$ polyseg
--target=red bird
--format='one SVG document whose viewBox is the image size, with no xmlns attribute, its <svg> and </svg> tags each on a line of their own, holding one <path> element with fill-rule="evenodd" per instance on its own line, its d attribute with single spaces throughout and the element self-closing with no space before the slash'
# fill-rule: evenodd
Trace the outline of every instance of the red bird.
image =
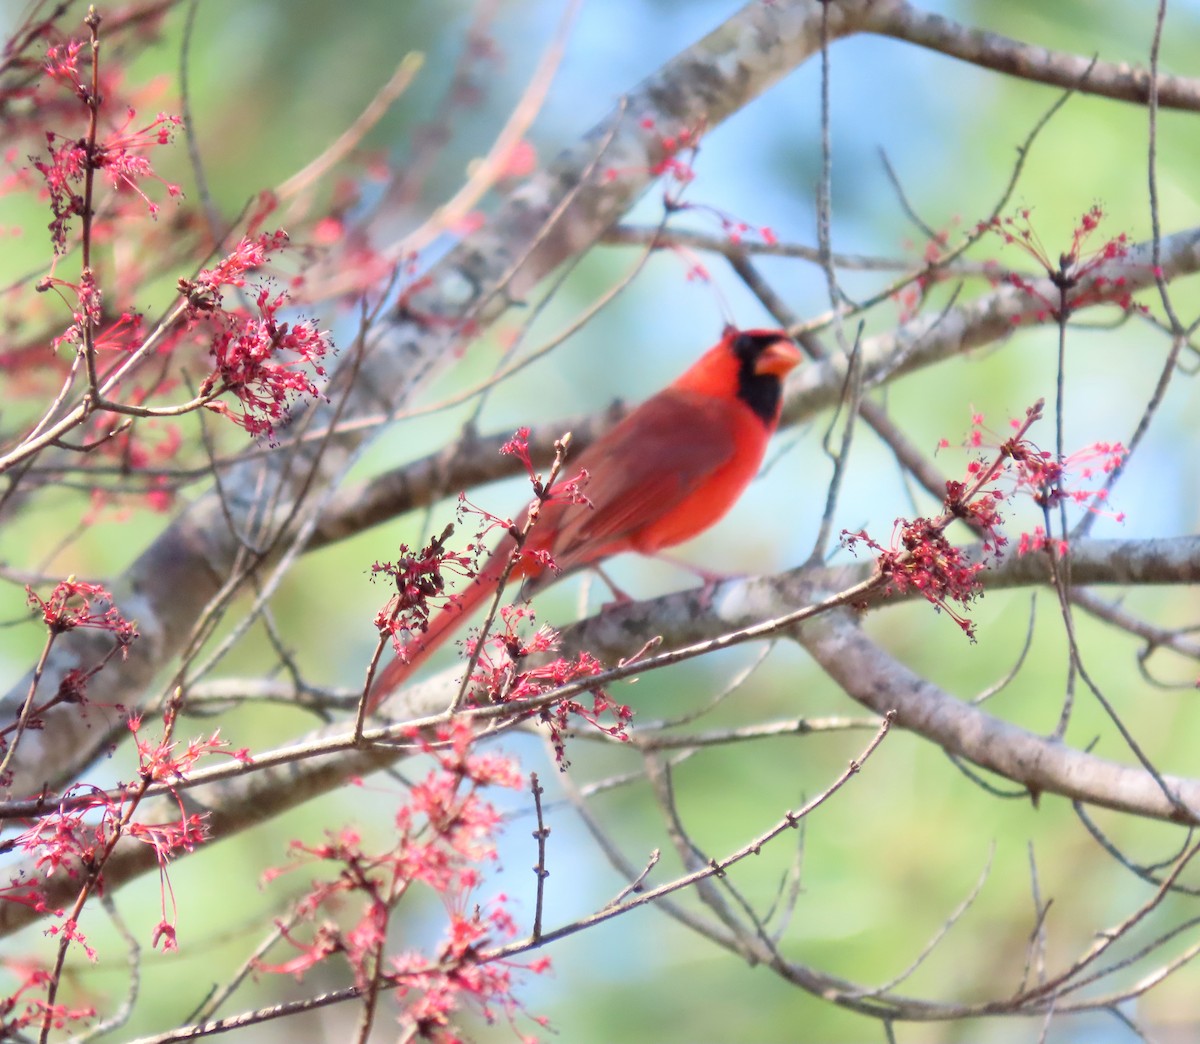
<svg viewBox="0 0 1200 1044">
<path fill-rule="evenodd" d="M 643 403 L 569 463 L 571 470 L 588 472 L 583 491 L 590 505 L 552 497 L 545 502 L 510 578 L 524 580 L 522 592 L 526 597 L 564 575 L 627 550 L 651 555 L 698 535 L 725 515 L 758 471 L 780 415 L 782 380 L 803 358 L 784 330 L 740 330 L 727 326 L 720 341 L 668 387 Z M 465 616 L 492 595 L 517 543 L 510 534 L 502 541 L 466 589 L 431 620 L 427 630 L 412 637 L 402 653 L 379 674 L 368 700 L 371 711 L 451 635 Z M 528 553 L 548 551 L 558 570 L 549 570 Z"/>
</svg>

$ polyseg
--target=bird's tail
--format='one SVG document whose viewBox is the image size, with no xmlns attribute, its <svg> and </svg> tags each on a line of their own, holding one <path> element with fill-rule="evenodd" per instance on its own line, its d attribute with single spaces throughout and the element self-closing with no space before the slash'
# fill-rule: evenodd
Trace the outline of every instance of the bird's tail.
<svg viewBox="0 0 1200 1044">
<path fill-rule="evenodd" d="M 490 556 L 470 584 L 432 617 L 426 630 L 413 635 L 402 651 L 377 674 L 368 699 L 367 710 L 372 713 L 382 701 L 408 679 L 458 628 L 471 613 L 494 594 L 507 563 L 516 547 L 514 539 L 508 535 Z M 519 562 L 511 575 L 516 580 L 523 572 Z"/>
</svg>

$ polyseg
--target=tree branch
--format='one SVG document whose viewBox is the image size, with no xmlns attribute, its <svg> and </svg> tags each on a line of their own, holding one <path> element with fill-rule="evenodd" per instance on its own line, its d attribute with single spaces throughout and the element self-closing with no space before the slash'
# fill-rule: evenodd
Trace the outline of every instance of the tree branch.
<svg viewBox="0 0 1200 1044">
<path fill-rule="evenodd" d="M 971 28 L 937 14 L 922 10 L 904 2 L 879 4 L 872 22 L 871 31 L 919 45 L 963 61 L 1022 79 L 1063 88 L 1076 88 L 1083 93 L 1144 105 L 1150 101 L 1150 72 L 1122 63 L 1100 62 L 1088 57 L 1055 51 L 1029 44 L 992 32 Z M 1195 112 L 1200 110 L 1200 80 L 1161 74 L 1157 79 L 1158 104 L 1162 107 Z"/>
</svg>

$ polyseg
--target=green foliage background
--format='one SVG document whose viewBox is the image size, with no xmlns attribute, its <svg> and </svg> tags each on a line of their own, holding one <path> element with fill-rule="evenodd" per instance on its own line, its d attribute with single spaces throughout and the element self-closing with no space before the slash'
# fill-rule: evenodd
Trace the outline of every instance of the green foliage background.
<svg viewBox="0 0 1200 1044">
<path fill-rule="evenodd" d="M 813 816 L 793 844 L 777 843 L 732 875 L 732 885 L 759 911 L 772 904 L 799 850 L 802 888 L 781 948 L 787 955 L 871 986 L 900 975 L 988 869 L 978 900 L 902 991 L 965 1003 L 1016 989 L 1034 921 L 1030 860 L 1048 916 L 1050 968 L 1071 957 L 1150 894 L 1093 843 L 1063 800 L 998 799 L 969 782 L 938 749 L 897 732 L 844 793 Z M 472 13 L 466 3 L 204 0 L 193 38 L 191 114 L 215 205 L 231 219 L 252 196 L 307 163 L 356 116 L 407 50 L 427 55 L 419 82 L 367 140 L 403 168 L 416 130 L 446 88 Z M 920 252 L 877 155 L 885 149 L 916 211 L 953 236 L 987 214 L 1008 178 L 1018 146 L 1059 94 L 877 37 L 833 47 L 834 244 L 840 250 L 914 257 Z M 880 1040 L 880 1029 L 738 961 L 649 909 L 553 946 L 554 973 L 523 991 L 529 1005 L 575 1044 Z M 264 868 L 284 863 L 291 838 L 313 840 L 350 817 L 385 835 L 392 803 L 384 784 L 340 793 L 180 863 L 170 875 L 180 903 L 180 954 L 148 957 L 139 1012 L 120 1039 L 172 1023 L 241 960 L 305 870 L 261 892 L 249 884 Z M 663 253 L 612 307 L 559 350 L 491 396 L 480 423 L 484 431 L 509 429 L 652 393 L 714 337 L 722 320 L 717 293 L 685 280 L 685 264 Z M 813 190 L 819 168 L 818 63 L 814 61 L 706 140 L 689 195 L 787 239 L 813 242 Z M 1107 233 L 1147 238 L 1146 113 L 1132 106 L 1076 96 L 1038 139 L 1017 194 L 1053 253 L 1092 201 L 1103 201 Z M 674 781 L 684 820 L 707 855 L 731 850 L 827 785 L 865 744 L 866 733 L 786 737 L 704 752 L 679 766 Z M 734 3 L 625 0 L 585 6 L 534 141 L 543 160 L 584 132 L 634 82 L 733 11 Z M 310 556 L 289 580 L 275 607 L 280 627 L 313 681 L 354 685 L 374 641 L 370 621 L 382 594 L 366 581 L 370 563 L 443 522 L 452 504 Z M 943 436 L 956 444 L 978 409 L 997 432 L 1039 396 L 1053 397 L 1054 334 L 1022 330 L 1007 343 L 895 383 L 887 405 L 909 437 L 930 450 Z M 829 475 L 822 421 L 779 438 L 779 458 L 727 521 L 684 550 L 690 561 L 737 572 L 789 567 L 810 553 Z M 1010 670 L 1024 642 L 1034 598 L 1017 592 L 989 595 L 976 609 L 977 646 L 923 604 L 877 612 L 865 626 L 916 670 L 966 700 Z M 1068 445 L 1128 438 L 1167 350 L 1165 340 L 1136 319 L 1112 329 L 1073 331 L 1068 352 Z M 484 63 L 478 106 L 459 113 L 413 222 L 444 198 L 503 123 L 558 18 L 558 3 L 504 4 L 495 27 L 500 60 Z M 1149 4 L 1015 1 L 940 4 L 957 18 L 1047 47 L 1144 65 L 1153 24 Z M 1184 439 L 1200 406 L 1193 382 L 1175 385 L 1158 429 L 1116 493 L 1126 524 L 1100 523 L 1098 535 L 1151 536 L 1195 532 L 1200 490 Z M 1150 688 L 1135 669 L 1136 642 L 1081 620 L 1087 663 L 1163 770 L 1196 775 L 1194 696 Z M 49 560 L 57 571 L 91 577 L 118 573 L 164 522 L 144 512 L 98 524 L 62 550 L 57 520 L 73 508 L 68 498 L 0 534 L 4 561 Z M 794 647 L 778 647 L 740 692 L 696 727 L 857 711 Z M 567 808 L 556 801 L 550 811 L 549 924 L 594 911 L 623 887 Z M 1053 597 L 1040 593 L 1029 653 L 1015 681 L 989 705 L 996 715 L 1048 733 L 1058 717 L 1067 657 Z M 836 522 L 886 540 L 894 518 L 912 509 L 887 452 L 861 432 Z M 648 720 L 694 712 L 760 652 L 745 649 L 647 678 L 622 694 Z M 1160 185 L 1166 231 L 1196 223 L 1198 143 L 1192 116 L 1162 115 Z M 673 865 L 663 825 L 642 783 L 609 791 L 595 805 L 635 865 L 662 847 L 661 881 Z M 601 247 L 580 265 L 528 339 L 531 346 L 558 329 L 627 270 L 637 251 Z M 398 424 L 360 466 L 364 475 L 439 447 L 466 419 L 464 410 Z M 502 881 L 520 919 L 532 917 L 533 858 L 527 795 L 514 797 Z M 1179 1034 L 1196 1031 L 1196 974 L 1186 971 L 1136 1006 L 1139 1019 Z M 987 1023 L 897 1027 L 904 1042 L 1037 1040 L 1039 1024 Z M 763 265 L 792 307 L 805 316 L 827 309 L 822 273 L 792 262 Z M 305 727 L 277 711 L 245 710 L 220 721 L 234 746 L 270 744 Z M 1096 813 L 1105 829 L 1144 860 L 1168 856 L 1181 841 L 1177 830 Z M 637 769 L 636 756 L 579 739 L 570 774 L 581 782 Z M 16 210 L 3 218 L 28 230 L 1 261 L 6 278 L 45 261 L 42 218 Z M 1163 67 L 1195 76 L 1196 9 L 1173 10 Z M 640 596 L 692 582 L 662 564 L 620 563 L 616 577 Z M 143 941 L 158 918 L 159 884 L 150 878 L 116 896 Z M 1175 623 L 1195 613 L 1194 594 L 1135 591 L 1126 607 Z M 502 329 L 467 357 L 431 399 L 486 376 L 497 357 Z M 178 75 L 180 21 L 161 46 L 130 66 L 132 79 Z M 1110 1018 L 1052 1023 L 1048 1040 L 1131 1040 Z M 2 668 L 16 679 L 40 645 L 35 627 L 4 632 Z M 524 736 L 504 743 L 557 794 L 559 779 L 538 744 Z M 712 278 L 744 325 L 765 317 L 716 261 Z M 1111 731 L 1097 706 L 1082 696 L 1069 738 L 1077 746 Z M 259 633 L 223 669 L 258 677 L 273 656 Z M 89 989 L 120 996 L 125 976 L 111 963 L 74 969 Z M 263 977 L 242 996 L 243 1007 L 314 988 Z M 581 595 L 577 584 L 543 599 L 542 619 L 570 619 Z M 476 499 L 505 514 L 524 497 L 518 483 L 481 491 Z M 415 946 L 436 941 L 437 910 L 425 910 L 402 929 Z M 195 191 L 182 142 L 162 171 Z M 337 1039 L 343 1013 L 318 1015 L 310 1030 Z M 893 307 L 867 318 L 868 333 L 896 323 Z M 89 927 L 105 953 L 119 946 L 98 920 Z M 635 216 L 657 221 L 660 197 L 652 192 Z M 20 591 L 4 591 L 6 617 L 22 615 Z M 1130 754 L 1105 737 L 1097 753 L 1130 762 Z M 511 1039 L 502 1025 L 477 1028 L 478 1040 Z M 846 276 L 851 294 L 879 285 L 873 277 Z M 118 778 L 130 767 L 121 755 L 101 771 Z M 942 460 L 949 474 L 967 459 L 952 449 Z M 1189 667 L 1167 663 L 1166 674 L 1187 682 Z M 681 222 L 720 231 L 696 213 Z"/>
</svg>

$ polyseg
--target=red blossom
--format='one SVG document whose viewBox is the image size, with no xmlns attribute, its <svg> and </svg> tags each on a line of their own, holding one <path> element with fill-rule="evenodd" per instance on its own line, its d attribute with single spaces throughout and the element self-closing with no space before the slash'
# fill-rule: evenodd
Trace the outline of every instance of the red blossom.
<svg viewBox="0 0 1200 1044">
<path fill-rule="evenodd" d="M 1025 446 L 1012 447 L 1015 465 L 1015 484 L 1018 491 L 1027 492 L 1039 506 L 1053 507 L 1063 500 L 1081 506 L 1094 513 L 1109 514 L 1117 521 L 1124 521 L 1124 514 L 1104 511 L 1101 506 L 1107 499 L 1107 489 L 1077 484 L 1075 480 L 1086 482 L 1101 475 L 1110 475 L 1119 468 L 1128 452 L 1122 444 L 1101 441 L 1068 455 L 1061 463 L 1054 461 L 1052 454 Z"/>
<path fill-rule="evenodd" d="M 50 971 L 31 961 L 8 958 L 3 962 L 11 976 L 19 983 L 7 997 L 0 997 L 0 1039 L 17 1039 L 22 1030 L 44 1023 L 48 1019 L 55 1028 L 62 1029 L 74 1022 L 81 1022 L 94 1018 L 96 1014 L 95 1007 L 72 1007 L 62 1004 L 47 1005 L 41 996 L 51 981 Z"/>
<path fill-rule="evenodd" d="M 1001 236 L 1006 244 L 1017 246 L 1037 263 L 1059 292 L 1057 299 L 1046 298 L 1029 280 L 1014 272 L 1005 277 L 1010 284 L 1039 301 L 1044 307 L 1035 314 L 1039 320 L 1065 321 L 1073 312 L 1092 304 L 1113 303 L 1128 311 L 1136 307 L 1124 276 L 1110 277 L 1099 273 L 1100 269 L 1126 257 L 1129 250 L 1128 237 L 1124 232 L 1108 239 L 1092 250 L 1086 249 L 1088 241 L 1098 229 L 1104 217 L 1103 207 L 1096 203 L 1083 214 L 1073 230 L 1070 245 L 1053 260 L 1033 225 L 1031 208 L 1023 208 L 1014 216 L 1005 218 L 995 217 L 977 226 L 978 233 L 993 232 Z"/>
<path fill-rule="evenodd" d="M 675 134 L 665 133 L 659 129 L 653 117 L 645 116 L 639 122 L 640 127 L 650 133 L 654 140 L 651 151 L 659 156 L 648 169 L 649 174 L 667 179 L 666 200 L 668 207 L 673 209 L 683 188 L 695 178 L 695 172 L 692 166 L 699 144 L 702 128 L 683 127 Z M 628 169 L 610 167 L 605 170 L 603 175 L 606 181 L 614 181 L 629 172 L 640 174 L 646 172 L 645 168 Z"/>
<path fill-rule="evenodd" d="M 83 41 L 72 39 L 60 45 L 48 47 L 44 66 L 45 75 L 50 79 L 61 83 L 82 99 L 87 99 L 89 88 L 83 83 L 79 69 L 79 57 L 84 51 L 85 45 Z"/>
<path fill-rule="evenodd" d="M 139 127 L 136 109 L 126 106 L 122 123 L 101 131 L 94 139 L 84 134 L 84 129 L 93 118 L 104 118 L 106 90 L 95 92 L 79 68 L 80 55 L 88 53 L 80 40 L 49 48 L 44 68 L 47 81 L 69 91 L 79 103 L 75 113 L 79 124 L 68 133 L 51 130 L 45 131 L 46 156 L 30 156 L 31 167 L 42 177 L 54 217 L 49 226 L 56 254 L 66 251 L 69 222 L 73 217 L 93 217 L 85 213 L 88 178 L 95 172 L 103 172 L 115 193 L 131 192 L 139 196 L 153 217 L 159 208 L 141 185 L 152 180 L 160 182 L 170 197 L 179 196 L 180 188 L 158 176 L 144 153 L 155 147 L 167 144 L 181 121 L 178 116 L 161 113 Z"/>
<path fill-rule="evenodd" d="M 141 346 L 143 338 L 144 318 L 140 313 L 124 311 L 114 320 L 102 328 L 96 328 L 93 337 L 93 347 L 97 352 L 112 351 L 130 353 Z"/>
<path fill-rule="evenodd" d="M 1125 515 L 1107 511 L 1103 506 L 1107 499 L 1107 489 L 1092 483 L 1093 479 L 1111 475 L 1120 468 L 1128 452 L 1121 442 L 1099 441 L 1067 455 L 1060 463 L 1050 451 L 1040 449 L 1027 435 L 1030 421 L 1013 419 L 1010 424 L 1015 433 L 1002 441 L 987 431 L 981 414 L 975 413 L 972 420 L 972 431 L 968 444 L 973 448 L 990 449 L 998 455 L 998 466 L 992 465 L 996 479 L 1009 487 L 1011 493 L 1029 496 L 1040 508 L 1052 508 L 1063 502 L 1071 503 L 1095 513 L 1108 515 L 1121 522 Z M 969 470 L 973 477 L 990 465 L 985 458 L 972 463 Z"/>
<path fill-rule="evenodd" d="M 79 784 L 66 791 L 57 811 L 40 817 L 26 830 L 13 839 L 13 848 L 33 853 L 34 863 L 42 877 L 47 878 L 60 874 L 75 878 L 79 877 L 83 867 L 94 865 L 108 843 L 113 828 L 120 818 L 119 804 L 101 789 L 84 784 Z"/>
<path fill-rule="evenodd" d="M 175 925 L 163 919 L 156 927 L 152 936 L 152 947 L 157 949 L 161 942 L 164 952 L 178 952 L 178 945 Z"/>
<path fill-rule="evenodd" d="M 514 433 L 513 437 L 504 443 L 499 450 L 501 455 L 515 456 L 521 462 L 532 481 L 537 481 L 530 455 L 529 444 L 530 429 L 526 427 L 521 427 Z"/>
<path fill-rule="evenodd" d="M 128 835 L 150 846 L 154 851 L 160 867 L 164 867 L 172 856 L 181 851 L 192 852 L 209 837 L 204 815 L 196 813 L 181 815 L 181 820 L 158 824 L 129 823 L 127 830 Z"/>
<path fill-rule="evenodd" d="M 950 240 L 950 229 L 941 229 L 928 236 L 922 245 L 920 257 L 923 268 L 891 296 L 900 307 L 899 319 L 902 323 L 910 321 L 918 313 L 925 302 L 930 288 L 947 277 L 943 263 Z M 903 244 L 906 251 L 913 252 L 917 245 L 909 239 Z M 954 218 L 950 224 L 957 226 L 960 219 Z"/>
<path fill-rule="evenodd" d="M 72 918 L 67 918 L 57 924 L 47 928 L 45 934 L 52 937 L 56 936 L 78 945 L 91 962 L 95 962 L 97 958 L 96 951 L 87 943 L 85 935 L 79 930 L 77 922 Z"/>
<path fill-rule="evenodd" d="M 1063 539 L 1052 541 L 1048 538 L 1045 529 L 1039 525 L 1031 532 L 1021 534 L 1018 544 L 1018 556 L 1052 549 L 1058 558 L 1064 558 L 1069 548 L 1067 540 Z"/>
<path fill-rule="evenodd" d="M 181 193 L 180 187 L 159 177 L 141 151 L 168 144 L 171 140 L 174 132 L 182 123 L 180 116 L 159 112 L 151 122 L 133 128 L 138 115 L 133 108 L 128 108 L 125 121 L 97 149 L 93 162 L 96 168 L 105 172 L 114 190 L 130 190 L 141 198 L 151 216 L 156 216 L 160 208 L 141 188 L 141 182 L 152 180 L 160 182 L 170 197 L 178 197 Z"/>
<path fill-rule="evenodd" d="M 999 527 L 1002 521 L 1000 510 L 1004 495 L 998 490 L 977 490 L 973 492 L 966 482 L 950 480 L 945 483 L 947 491 L 944 506 L 947 512 L 968 522 L 984 536 L 984 550 L 999 552 L 1007 542 L 1007 538 L 1001 533 Z"/>
<path fill-rule="evenodd" d="M 285 420 L 292 402 L 299 397 L 318 397 L 320 392 L 309 370 L 318 378 L 326 374 L 322 361 L 332 349 L 332 342 L 313 320 L 281 322 L 278 316 L 289 298 L 286 292 L 273 293 L 263 286 L 254 298 L 256 314 L 244 309 L 206 312 L 206 318 L 215 328 L 210 347 L 215 363 L 214 371 L 201 383 L 200 395 L 212 398 L 205 404 L 209 409 L 227 415 L 253 435 L 273 435 L 276 425 Z M 230 392 L 241 407 L 236 411 L 216 397 Z"/>
<path fill-rule="evenodd" d="M 523 669 L 522 662 L 530 656 L 551 652 L 558 644 L 558 633 L 547 627 L 537 628 L 529 638 L 522 635 L 523 625 L 533 619 L 533 612 L 526 605 L 508 605 L 500 609 L 501 628 L 483 644 L 472 680 L 474 686 L 473 697 L 477 702 L 518 703 L 537 698 L 556 689 L 602 673 L 604 664 L 585 651 L 572 658 L 558 657 L 538 667 Z M 548 726 L 551 741 L 560 767 L 566 767 L 565 738 L 576 718 L 618 740 L 627 740 L 633 712 L 630 707 L 616 703 L 600 688 L 590 693 L 591 699 L 566 698 L 538 708 L 530 713 Z M 474 641 L 468 641 L 468 653 L 473 651 Z"/>
<path fill-rule="evenodd" d="M 182 781 L 194 768 L 201 758 L 215 754 L 226 755 L 248 764 L 251 759 L 246 750 L 232 751 L 228 743 L 220 738 L 220 729 L 215 730 L 209 737 L 193 739 L 181 747 L 179 743 L 169 740 L 147 740 L 140 737 L 141 718 L 137 714 L 128 719 L 129 730 L 137 737 L 135 742 L 139 758 L 139 769 L 141 777 L 148 782 L 167 783 Z"/>
<path fill-rule="evenodd" d="M 1012 433 L 999 443 L 989 437 L 982 414 L 974 411 L 966 444 L 973 451 L 986 451 L 968 464 L 966 479 L 947 481 L 942 515 L 937 518 L 897 519 L 890 547 L 883 547 L 864 531 L 842 534 L 844 545 L 853 550 L 860 544 L 877 553 L 878 576 L 884 583 L 884 596 L 895 591 L 917 591 L 938 608 L 946 611 L 973 640 L 973 626 L 962 612 L 982 591 L 980 576 L 991 558 L 998 558 L 1009 543 L 1002 531 L 1002 506 L 1015 494 L 1027 493 L 1043 511 L 1066 500 L 1096 511 L 1106 498 L 1106 490 L 1073 486 L 1070 481 L 1076 474 L 1085 479 L 1114 473 L 1127 453 L 1120 443 L 1099 442 L 1059 463 L 1052 454 L 1037 447 L 1027 435 L 1035 422 L 1041 418 L 1044 403 L 1040 400 L 1026 411 L 1024 418 L 1011 420 Z M 979 561 L 970 561 L 963 550 L 951 544 L 945 536 L 946 527 L 957 518 L 966 522 L 981 535 L 983 555 Z M 1020 535 L 1018 554 L 1054 547 L 1060 556 L 1067 552 L 1066 540 L 1051 540 L 1040 525 L 1032 532 Z M 945 449 L 949 441 L 942 439 L 938 448 Z"/>
<path fill-rule="evenodd" d="M 334 954 L 343 950 L 340 934 L 335 925 L 330 923 L 318 926 L 308 941 L 298 941 L 285 924 L 275 922 L 282 939 L 297 948 L 297 953 L 288 960 L 276 963 L 260 962 L 256 965 L 261 971 L 273 974 L 292 975 L 300 982 L 307 972 Z"/>
<path fill-rule="evenodd" d="M 450 602 L 443 597 L 448 576 L 473 577 L 475 573 L 475 560 L 481 549 L 478 544 L 468 545 L 466 553 L 453 552 L 446 547 L 449 530 L 415 552 L 405 544 L 400 545 L 398 557 L 395 562 L 376 562 L 371 566 L 372 580 L 381 575 L 390 578 L 396 591 L 376 614 L 375 623 L 377 631 L 390 637 L 397 655 L 404 655 L 407 637 L 427 629 L 432 612 Z"/>
<path fill-rule="evenodd" d="M 288 236 L 281 230 L 246 237 L 212 268 L 202 270 L 194 279 L 180 279 L 177 288 L 186 301 L 185 329 L 205 338 L 215 366 L 199 389 L 208 409 L 228 416 L 252 434 L 272 435 L 276 426 L 286 418 L 291 403 L 298 397 L 317 398 L 320 393 L 314 377 L 325 377 L 324 358 L 334 349 L 330 337 L 313 320 L 281 321 L 280 316 L 290 297 L 287 293 L 262 284 L 255 289 L 252 307 L 224 308 L 224 288 L 247 286 L 247 276 L 267 263 L 271 255 L 287 246 Z M 238 401 L 235 409 L 218 397 L 229 393 Z"/>
<path fill-rule="evenodd" d="M 454 1020 L 459 1010 L 468 1005 L 477 1007 L 482 1017 L 491 1023 L 502 1015 L 515 1025 L 516 1018 L 524 1013 L 514 995 L 515 974 L 522 971 L 540 974 L 549 968 L 549 961 L 543 958 L 522 964 L 512 960 L 481 960 L 480 950 L 496 935 L 507 937 L 512 934 L 512 923 L 501 897 L 486 910 L 479 908 L 452 912 L 448 931 L 436 964 L 414 952 L 399 955 L 390 962 L 389 971 L 397 996 L 405 1006 L 402 1022 L 423 1039 L 449 1044 L 461 1040 L 454 1028 Z M 535 1024 L 546 1026 L 546 1019 L 534 1018 Z M 527 1042 L 533 1039 L 523 1035 L 519 1038 Z"/>
<path fill-rule="evenodd" d="M 495 837 L 501 823 L 498 811 L 480 795 L 485 786 L 521 787 L 522 780 L 515 763 L 499 754 L 477 752 L 475 734 L 466 720 L 458 717 L 432 735 L 414 731 L 410 739 L 434 763 L 423 779 L 410 786 L 408 799 L 396 810 L 392 843 L 382 851 L 368 853 L 357 830 L 346 829 L 315 846 L 293 841 L 291 848 L 299 860 L 286 869 L 329 863 L 332 875 L 315 882 L 297 905 L 297 914 L 310 925 L 307 931 L 280 926 L 282 937 L 295 953 L 284 961 L 259 963 L 261 971 L 300 976 L 337 955 L 347 962 L 359 986 L 366 986 L 381 961 L 393 910 L 420 885 L 441 897 L 447 914 L 446 937 L 433 958 L 411 952 L 388 960 L 380 966 L 385 982 L 395 988 L 403 1023 L 429 1039 L 454 1040 L 453 1024 L 460 1010 L 474 1006 L 489 1020 L 499 1011 L 511 1017 L 521 1010 L 513 996 L 514 972 L 522 967 L 506 960 L 488 959 L 483 951 L 492 939 L 509 938 L 517 931 L 502 895 L 483 905 L 474 897 L 483 880 L 479 865 L 496 860 Z M 285 870 L 279 868 L 266 876 L 272 880 Z M 349 901 L 355 896 L 360 904 L 356 912 Z M 543 971 L 544 961 L 529 969 Z"/>
<path fill-rule="evenodd" d="M 43 599 L 26 585 L 27 604 L 39 611 L 43 622 L 53 634 L 59 634 L 82 627 L 111 632 L 122 649 L 138 637 L 135 626 L 125 619 L 113 603 L 111 596 L 103 586 L 79 581 L 72 577 L 57 584 L 48 598 Z"/>
<path fill-rule="evenodd" d="M 72 322 L 63 332 L 52 339 L 51 346 L 56 350 L 64 344 L 83 344 L 85 332 L 97 330 L 103 320 L 102 292 L 97 285 L 93 273 L 86 271 L 82 274 L 79 284 L 74 284 L 48 275 L 37 284 L 38 293 L 53 289 L 66 299 L 72 310 Z M 69 295 L 62 292 L 69 291 Z"/>
<path fill-rule="evenodd" d="M 712 205 L 682 201 L 684 190 L 697 177 L 694 166 L 704 126 L 685 127 L 673 134 L 661 132 L 652 116 L 640 120 L 640 126 L 654 135 L 655 141 L 652 151 L 660 157 L 647 169 L 650 174 L 664 179 L 664 206 L 668 212 L 689 211 L 715 221 L 728 242 L 733 245 L 739 245 L 752 238 L 770 246 L 778 242 L 778 237 L 771 227 L 754 225 Z M 669 243 L 670 250 L 686 262 L 686 280 L 706 283 L 709 279 L 708 270 L 692 251 L 676 243 Z M 609 168 L 604 173 L 605 180 L 612 181 L 622 176 L 624 169 Z"/>
<path fill-rule="evenodd" d="M 144 823 L 132 818 L 151 781 L 173 783 L 183 779 L 201 757 L 218 751 L 246 760 L 246 752 L 231 752 L 216 733 L 209 737 L 191 742 L 180 752 L 167 738 L 157 744 L 139 739 L 137 745 L 141 764 L 140 781 L 108 791 L 81 783 L 64 792 L 57 808 L 39 817 L 11 842 L 14 849 L 30 854 L 42 880 L 64 875 L 79 881 L 86 891 L 103 885 L 103 866 L 116 841 L 124 835 L 152 847 L 159 865 L 164 915 L 154 933 L 154 944 L 172 950 L 176 944 L 173 894 L 166 872 L 171 858 L 180 851 L 191 851 L 208 837 L 204 814 L 186 811 L 177 793 L 179 818 Z M 37 890 L 27 882 L 13 881 L 8 888 L 0 889 L 0 900 L 45 905 Z M 81 945 L 90 956 L 94 955 L 70 918 L 51 928 L 48 933 Z M 167 736 L 172 730 L 176 704 L 165 715 Z M 142 723 L 136 714 L 128 722 L 136 735 Z"/>
<path fill-rule="evenodd" d="M 235 248 L 210 269 L 204 269 L 192 280 L 180 279 L 179 289 L 188 299 L 191 306 L 197 311 L 209 310 L 222 302 L 222 287 L 242 287 L 246 285 L 247 275 L 266 264 L 271 254 L 286 248 L 289 236 L 282 230 L 252 236 L 243 237 Z"/>
<path fill-rule="evenodd" d="M 684 190 L 697 177 L 694 165 L 704 129 L 702 123 L 692 127 L 683 127 L 673 134 L 661 130 L 653 117 L 645 116 L 638 124 L 654 138 L 650 151 L 659 158 L 648 168 L 648 173 L 664 179 L 664 206 L 670 212 L 686 210 L 715 220 L 728 242 L 733 245 L 743 244 L 750 237 L 772 246 L 778 241 L 776 233 L 769 226 L 758 226 L 736 217 L 719 208 L 707 204 L 684 202 L 682 198 Z M 708 271 L 688 249 L 672 243 L 670 249 L 687 261 L 687 280 L 692 281 L 708 281 Z M 605 180 L 617 180 L 626 170 L 609 167 L 604 173 Z"/>
<path fill-rule="evenodd" d="M 886 580 L 885 594 L 915 590 L 939 610 L 944 610 L 973 641 L 975 637 L 973 624 L 963 613 L 949 603 L 954 602 L 964 609 L 983 592 L 979 577 L 984 568 L 984 563 L 968 561 L 963 550 L 952 545 L 944 535 L 945 522 L 922 518 L 911 520 L 897 519 L 892 546 L 886 549 L 874 541 L 864 532 L 843 534 L 843 542 L 852 551 L 860 542 L 878 553 L 877 562 L 880 576 Z"/>
<path fill-rule="evenodd" d="M 706 204 L 677 202 L 674 208 L 700 214 L 714 219 L 727 240 L 731 245 L 740 245 L 749 240 L 756 240 L 768 245 L 777 243 L 777 237 L 773 230 L 766 226 L 757 226 L 736 217 L 718 208 Z M 707 278 L 706 270 L 702 275 Z"/>
</svg>

